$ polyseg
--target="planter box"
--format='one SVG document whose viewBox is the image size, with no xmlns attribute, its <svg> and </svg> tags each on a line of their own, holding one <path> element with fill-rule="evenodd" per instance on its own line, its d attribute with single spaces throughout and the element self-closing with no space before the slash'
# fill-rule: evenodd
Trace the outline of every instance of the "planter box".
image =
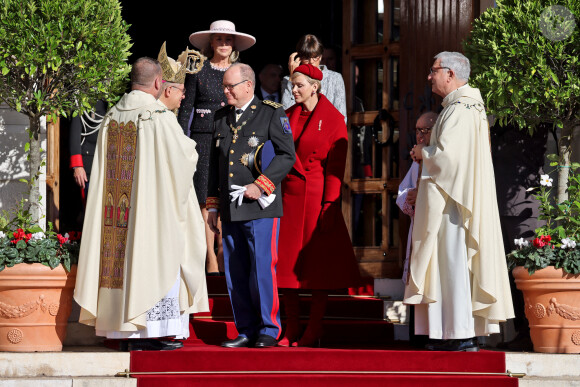
<svg viewBox="0 0 580 387">
<path fill-rule="evenodd" d="M 564 273 L 562 269 L 551 267 L 536 271 L 531 277 L 526 269 L 520 266 L 513 269 L 516 286 L 523 292 L 525 304 L 525 311 L 530 327 L 530 335 L 536 352 L 553 353 L 580 353 L 580 275 L 572 275 Z"/>
<path fill-rule="evenodd" d="M 41 351 L 61 351 L 63 342 L 66 336 L 67 321 L 71 311 L 72 299 L 76 277 L 76 265 L 71 268 L 71 272 L 67 273 L 61 265 L 53 270 L 49 267 L 38 263 L 32 264 L 18 264 L 11 268 L 5 268 L 0 274 L 0 351 L 30 352 Z"/>
</svg>

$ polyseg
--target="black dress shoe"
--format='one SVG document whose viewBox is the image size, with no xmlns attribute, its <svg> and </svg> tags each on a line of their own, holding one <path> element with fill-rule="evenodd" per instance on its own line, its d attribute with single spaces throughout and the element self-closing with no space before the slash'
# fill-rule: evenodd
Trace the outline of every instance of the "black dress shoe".
<svg viewBox="0 0 580 387">
<path fill-rule="evenodd" d="M 254 345 L 255 348 L 264 348 L 273 347 L 277 346 L 278 341 L 274 337 L 264 334 L 259 336 Z"/>
<path fill-rule="evenodd" d="M 235 339 L 223 342 L 221 344 L 222 347 L 233 348 L 250 347 L 252 343 L 251 340 L 243 336 L 239 336 Z"/>
<path fill-rule="evenodd" d="M 154 339 L 131 339 L 127 341 L 127 351 L 163 351 L 174 350 L 179 348 L 184 345 L 179 346 L 171 342 L 171 344 L 166 341 Z"/>
<path fill-rule="evenodd" d="M 175 347 L 175 349 L 181 348 L 184 346 L 183 342 L 176 340 L 159 340 L 160 342 L 161 343 L 165 345 Z"/>
<path fill-rule="evenodd" d="M 479 347 L 476 338 L 470 338 L 468 339 L 457 339 L 443 340 L 439 343 L 433 344 L 428 344 L 425 348 L 432 351 L 458 351 L 475 352 L 479 351 Z"/>
</svg>

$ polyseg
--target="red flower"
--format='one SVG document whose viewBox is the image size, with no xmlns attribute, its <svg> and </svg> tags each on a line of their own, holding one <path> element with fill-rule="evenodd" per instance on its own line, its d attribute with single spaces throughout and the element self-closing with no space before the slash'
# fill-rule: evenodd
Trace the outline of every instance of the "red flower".
<svg viewBox="0 0 580 387">
<path fill-rule="evenodd" d="M 19 241 L 19 240 L 24 239 L 24 238 L 26 235 L 24 232 L 24 230 L 20 228 L 18 228 L 16 232 L 13 233 L 13 237 Z"/>
<path fill-rule="evenodd" d="M 67 242 L 68 240 L 69 239 L 64 237 L 60 234 L 57 234 L 57 238 L 60 244 L 61 245 Z"/>
<path fill-rule="evenodd" d="M 31 233 L 25 233 L 23 229 L 19 228 L 18 228 L 16 232 L 13 233 L 13 238 L 12 243 L 16 244 L 21 240 L 25 240 L 25 242 L 27 242 L 31 239 L 32 235 Z"/>
<path fill-rule="evenodd" d="M 535 238 L 532 242 L 535 247 L 538 248 L 544 247 L 547 244 L 544 241 L 539 238 Z"/>
<path fill-rule="evenodd" d="M 541 236 L 541 239 L 542 241 L 547 243 L 551 241 L 551 236 L 549 235 L 545 236 Z"/>
</svg>

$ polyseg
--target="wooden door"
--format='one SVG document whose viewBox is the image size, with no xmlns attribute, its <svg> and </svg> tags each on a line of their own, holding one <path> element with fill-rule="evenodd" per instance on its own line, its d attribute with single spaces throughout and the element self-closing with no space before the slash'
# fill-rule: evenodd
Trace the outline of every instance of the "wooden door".
<svg viewBox="0 0 580 387">
<path fill-rule="evenodd" d="M 399 213 L 395 203 L 399 179 L 398 143 L 399 75 L 399 0 L 389 1 L 350 0 L 343 2 L 343 68 L 347 97 L 349 137 L 349 149 L 343 196 L 343 211 L 347 222 L 362 275 L 375 278 L 394 277 L 400 273 L 402 261 L 399 249 L 398 223 Z"/>
<path fill-rule="evenodd" d="M 469 32 L 472 21 L 480 13 L 480 1 L 451 0 L 344 0 L 343 5 L 343 68 L 347 97 L 349 137 L 350 146 L 343 195 L 343 212 L 349 228 L 362 275 L 377 278 L 396 278 L 401 276 L 410 219 L 400 212 L 395 202 L 400 178 L 405 175 L 410 165 L 409 150 L 415 142 L 414 133 L 415 121 L 422 112 L 439 110 L 441 99 L 433 95 L 427 77 L 434 55 L 442 51 L 461 51 L 461 42 Z"/>
<path fill-rule="evenodd" d="M 409 151 L 416 142 L 414 134 L 415 122 L 421 114 L 430 111 L 440 112 L 442 99 L 431 92 L 431 84 L 427 80 L 429 69 L 433 64 L 435 55 L 443 51 L 453 51 L 462 52 L 462 42 L 468 35 L 473 21 L 480 13 L 480 1 L 452 0 L 416 0 L 414 1 L 401 1 L 401 68 L 400 77 L 401 81 L 400 94 L 401 101 L 399 121 L 400 139 L 399 147 L 400 151 L 400 176 L 404 176 L 412 162 L 409 156 Z M 409 220 L 402 214 L 405 223 L 401 235 L 401 244 L 406 246 Z"/>
</svg>

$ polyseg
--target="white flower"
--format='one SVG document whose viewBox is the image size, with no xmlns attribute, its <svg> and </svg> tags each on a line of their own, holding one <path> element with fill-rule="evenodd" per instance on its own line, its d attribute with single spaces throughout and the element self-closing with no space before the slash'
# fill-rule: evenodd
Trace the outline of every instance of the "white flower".
<svg viewBox="0 0 580 387">
<path fill-rule="evenodd" d="M 561 248 L 564 249 L 568 248 L 572 249 L 576 247 L 576 241 L 572 240 L 568 238 L 563 238 L 562 241 Z"/>
<path fill-rule="evenodd" d="M 0 239 L 7 237 L 6 236 L 6 234 L 4 232 L 0 231 Z"/>
<path fill-rule="evenodd" d="M 42 232 L 37 232 L 32 234 L 31 239 L 36 240 L 40 240 L 44 238 L 45 236 L 46 235 Z"/>
<path fill-rule="evenodd" d="M 517 239 L 514 239 L 514 244 L 519 247 L 521 248 L 523 247 L 527 247 L 529 245 L 529 241 L 525 240 L 523 239 L 525 238 L 521 238 Z"/>
<path fill-rule="evenodd" d="M 553 179 L 548 176 L 550 175 L 544 174 L 546 175 L 541 175 L 541 179 L 540 181 L 541 185 L 546 186 L 547 186 L 551 187 L 552 185 Z"/>
<path fill-rule="evenodd" d="M 248 145 L 253 148 L 258 146 L 259 144 L 259 139 L 255 136 L 251 136 L 248 140 Z"/>
<path fill-rule="evenodd" d="M 65 233 L 64 237 L 68 239 L 70 238 L 69 234 L 67 233 Z"/>
</svg>

